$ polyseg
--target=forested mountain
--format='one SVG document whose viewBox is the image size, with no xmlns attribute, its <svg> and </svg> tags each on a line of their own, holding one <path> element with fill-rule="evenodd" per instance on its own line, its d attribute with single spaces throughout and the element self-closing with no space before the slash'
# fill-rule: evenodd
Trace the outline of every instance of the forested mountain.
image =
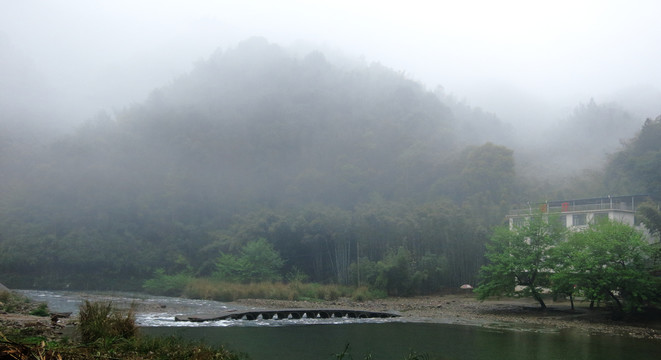
<svg viewBox="0 0 661 360">
<path fill-rule="evenodd" d="M 2 153 L 0 197 L 0 276 L 9 286 L 136 289 L 157 270 L 167 274 L 184 272 L 201 277 L 215 273 L 220 255 L 237 253 L 248 243 L 264 238 L 285 261 L 281 275 L 303 273 L 312 281 L 351 284 L 375 282 L 375 264 L 387 269 L 378 281 L 406 284 L 407 288 L 392 287 L 399 293 L 423 293 L 474 281 L 483 259 L 484 244 L 492 227 L 501 223 L 511 204 L 533 193 L 515 174 L 514 152 L 507 147 L 509 128 L 493 115 L 461 104 L 379 64 L 336 65 L 316 51 L 299 58 L 257 37 L 198 63 L 193 70 L 154 92 L 147 100 L 110 115 L 100 114 L 73 133 L 42 145 L 14 147 L 10 155 Z M 0 149 L 7 149 L 13 137 L 1 137 Z"/>
<path fill-rule="evenodd" d="M 317 51 L 299 59 L 262 39 L 251 39 L 224 53 L 219 52 L 167 86 L 155 91 L 146 102 L 129 107 L 112 117 L 100 115 L 69 136 L 60 139 L 22 159 L 22 166 L 9 172 L 2 204 L 2 272 L 11 279 L 45 279 L 41 286 L 98 286 L 93 278 L 133 278 L 138 282 L 159 267 L 174 272 L 183 267 L 205 275 L 221 251 L 235 251 L 247 242 L 265 237 L 287 261 L 285 268 L 303 270 L 315 281 L 349 282 L 349 266 L 359 255 L 376 262 L 403 246 L 415 259 L 425 256 L 447 257 L 454 270 L 441 274 L 450 282 L 470 281 L 481 260 L 480 249 L 488 227 L 500 221 L 510 201 L 514 165 L 511 150 L 491 144 L 463 149 L 457 146 L 457 122 L 451 110 L 436 96 L 402 75 L 375 63 L 347 69 L 332 65 Z"/>
<path fill-rule="evenodd" d="M 623 141 L 631 137 L 639 130 L 642 123 L 642 119 L 637 119 L 614 103 L 598 104 L 592 99 L 587 103 L 578 105 L 568 117 L 544 133 L 544 139 L 540 150 L 548 153 L 551 160 L 545 165 L 567 173 L 571 173 L 585 169 L 601 169 L 607 160 L 606 154 L 619 150 Z M 536 158 L 533 152 L 530 158 Z"/>
<path fill-rule="evenodd" d="M 605 182 L 609 190 L 613 192 L 629 191 L 633 193 L 648 194 L 661 199 L 661 141 L 661 115 L 655 119 L 647 119 L 638 133 L 626 143 L 623 150 L 615 154 L 610 158 L 605 171 Z"/>
</svg>

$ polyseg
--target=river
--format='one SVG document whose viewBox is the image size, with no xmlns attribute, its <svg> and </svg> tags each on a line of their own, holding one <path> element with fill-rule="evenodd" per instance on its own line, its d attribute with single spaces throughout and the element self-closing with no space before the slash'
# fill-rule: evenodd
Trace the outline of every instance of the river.
<svg viewBox="0 0 661 360">
<path fill-rule="evenodd" d="M 268 320 L 252 321 L 240 320 L 200 323 L 174 322 L 174 316 L 181 314 L 200 314 L 229 309 L 229 305 L 220 302 L 166 297 L 156 297 L 138 294 L 122 294 L 38 291 L 22 291 L 30 298 L 48 303 L 52 311 L 76 311 L 84 299 L 110 301 L 118 304 L 139 303 L 137 320 L 143 334 L 157 336 L 167 336 L 174 335 L 189 339 L 201 339 L 210 344 L 223 345 L 232 350 L 245 353 L 255 360 L 268 359 L 336 359 L 334 355 L 342 352 L 349 343 L 352 359 L 404 359 L 412 352 L 427 355 L 426 359 L 537 359 L 541 360 L 560 359 L 627 359 L 648 360 L 661 358 L 661 342 L 617 336 L 584 334 L 576 330 L 535 329 L 497 329 L 474 326 L 433 323 L 406 322 L 400 319 L 334 319 Z"/>
</svg>

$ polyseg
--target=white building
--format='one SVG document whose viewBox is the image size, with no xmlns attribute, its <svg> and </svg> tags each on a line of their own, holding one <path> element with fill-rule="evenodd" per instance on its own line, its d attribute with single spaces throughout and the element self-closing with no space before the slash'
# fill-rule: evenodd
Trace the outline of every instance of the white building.
<svg viewBox="0 0 661 360">
<path fill-rule="evenodd" d="M 642 230 L 646 232 L 644 227 L 636 215 L 636 209 L 642 203 L 650 200 L 649 195 L 631 195 L 627 196 L 609 196 L 597 198 L 554 201 L 548 201 L 543 203 L 529 204 L 526 208 L 514 209 L 507 217 L 510 228 L 524 223 L 528 217 L 534 214 L 544 213 L 558 216 L 560 222 L 568 228 L 575 230 L 579 230 L 599 221 L 601 219 L 608 219 L 621 222 Z"/>
</svg>

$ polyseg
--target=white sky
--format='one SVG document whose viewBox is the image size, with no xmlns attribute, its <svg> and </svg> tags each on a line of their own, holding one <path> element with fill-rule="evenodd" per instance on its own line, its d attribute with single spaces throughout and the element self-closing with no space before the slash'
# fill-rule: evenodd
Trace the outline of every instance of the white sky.
<svg viewBox="0 0 661 360">
<path fill-rule="evenodd" d="M 373 1 L 346 0 L 324 1 L 275 0 L 271 1 L 79 0 L 0 0 L 0 33 L 33 62 L 58 92 L 87 105 L 92 112 L 94 107 L 115 107 L 142 100 L 151 89 L 190 69 L 195 60 L 207 58 L 217 48 L 227 49 L 252 36 L 261 36 L 284 47 L 300 40 L 316 43 L 402 71 L 431 88 L 437 85 L 474 105 L 497 111 L 503 93 L 512 92 L 540 102 L 563 102 L 573 105 L 593 97 L 600 100 L 625 87 L 648 85 L 661 90 L 661 0 L 570 0 L 538 1 L 533 0 Z"/>
</svg>

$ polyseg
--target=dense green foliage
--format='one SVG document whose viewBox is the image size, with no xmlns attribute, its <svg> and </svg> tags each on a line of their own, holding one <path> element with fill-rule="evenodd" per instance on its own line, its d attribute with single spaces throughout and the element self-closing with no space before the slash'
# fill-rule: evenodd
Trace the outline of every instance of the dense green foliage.
<svg viewBox="0 0 661 360">
<path fill-rule="evenodd" d="M 642 233 L 625 224 L 609 221 L 602 221 L 583 231 L 570 233 L 567 241 L 560 244 L 554 249 L 552 283 L 554 290 L 564 293 L 571 292 L 572 296 L 580 296 L 590 301 L 613 302 L 619 311 L 634 312 L 652 304 L 661 304 L 661 279 L 652 275 L 654 267 L 649 255 L 652 249 Z"/>
<path fill-rule="evenodd" d="M 639 133 L 627 143 L 624 149 L 613 156 L 610 161 L 606 170 L 607 183 L 611 191 L 620 191 L 624 190 L 634 193 L 648 194 L 661 198 L 661 141 L 661 115 L 654 120 L 647 119 Z"/>
<path fill-rule="evenodd" d="M 30 315 L 39 316 L 44 317 L 49 316 L 49 313 L 47 304 L 40 304 L 38 307 L 30 312 Z"/>
<path fill-rule="evenodd" d="M 550 288 L 549 273 L 555 268 L 550 255 L 553 248 L 564 237 L 564 229 L 557 221 L 549 220 L 547 216 L 540 214 L 530 217 L 527 222 L 520 226 L 512 229 L 505 227 L 497 228 L 488 246 L 486 256 L 489 262 L 481 268 L 481 281 L 476 291 L 480 300 L 492 296 L 532 296 L 540 305 L 543 310 L 546 306 L 542 296 L 543 288 Z"/>
<path fill-rule="evenodd" d="M 637 209 L 637 215 L 639 215 L 641 221 L 649 232 L 657 241 L 661 239 L 661 212 L 658 206 L 652 202 L 648 202 L 640 205 Z"/>
<path fill-rule="evenodd" d="M 281 280 L 280 271 L 284 262 L 278 253 L 274 250 L 272 245 L 262 238 L 256 241 L 247 243 L 242 249 L 239 256 L 228 254 L 222 254 L 217 263 L 217 270 L 214 274 L 214 277 L 227 281 L 240 282 L 247 283 L 261 281 L 276 281 Z"/>
<path fill-rule="evenodd" d="M 189 284 L 194 278 L 186 272 L 182 272 L 171 275 L 166 274 L 164 269 L 157 269 L 155 272 L 153 277 L 145 281 L 142 288 L 149 293 L 157 295 L 172 296 L 180 296 Z"/>
<path fill-rule="evenodd" d="M 546 308 L 541 294 L 544 289 L 553 291 L 556 297 L 570 296 L 572 301 L 578 297 L 591 302 L 612 302 L 619 312 L 634 312 L 661 303 L 661 279 L 653 274 L 658 268 L 651 256 L 653 249 L 640 231 L 617 221 L 601 221 L 584 230 L 563 232 L 554 220 L 540 214 L 531 218 L 522 226 L 511 229 L 503 227 L 498 229 L 488 245 L 487 257 L 490 262 L 481 268 L 481 282 L 476 291 L 481 299 L 493 296 L 531 296 L 537 300 L 542 308 Z"/>
<path fill-rule="evenodd" d="M 648 203 L 644 203 L 639 206 L 637 210 L 637 214 L 640 220 L 645 226 L 654 242 L 650 251 L 653 265 L 658 270 L 657 275 L 661 275 L 661 211 L 658 206 L 650 202 Z"/>
</svg>

